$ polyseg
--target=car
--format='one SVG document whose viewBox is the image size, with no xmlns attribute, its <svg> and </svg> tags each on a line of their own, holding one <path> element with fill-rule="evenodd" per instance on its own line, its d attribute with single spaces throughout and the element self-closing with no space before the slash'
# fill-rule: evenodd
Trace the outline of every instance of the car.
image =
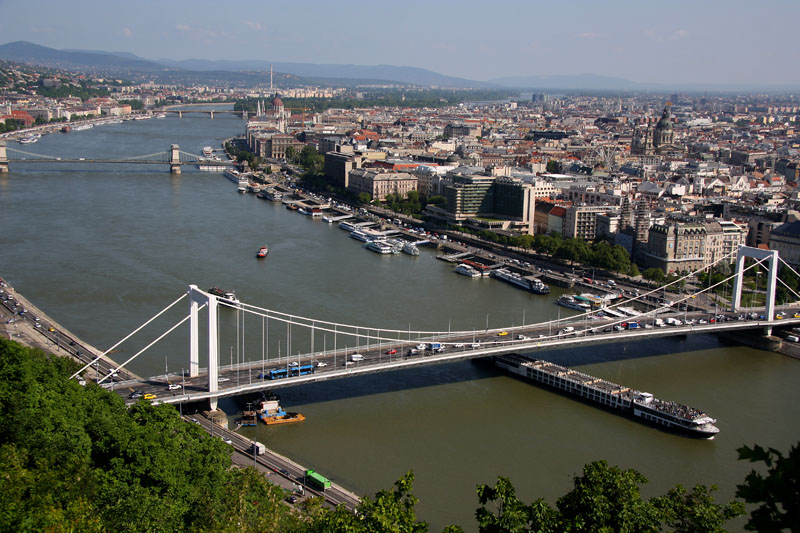
<svg viewBox="0 0 800 533">
<path fill-rule="evenodd" d="M 225 437 L 222 439 L 225 444 L 232 445 L 233 443 L 233 441 L 229 438 Z"/>
<path fill-rule="evenodd" d="M 130 394 L 129 398 L 132 399 L 138 399 L 143 397 L 144 395 L 144 393 L 140 391 L 134 391 Z"/>
<path fill-rule="evenodd" d="M 352 361 L 345 361 L 343 365 L 343 366 L 347 367 L 356 364 Z"/>
<path fill-rule="evenodd" d="M 466 345 L 463 343 L 454 343 L 453 346 L 455 348 L 462 348 Z"/>
<path fill-rule="evenodd" d="M 173 390 L 178 390 L 182 389 L 182 385 L 178 383 L 169 383 L 168 386 L 168 390 L 172 391 Z"/>
<path fill-rule="evenodd" d="M 704 319 L 700 319 L 699 321 L 698 319 L 698 324 L 703 325 L 708 323 L 708 321 Z"/>
<path fill-rule="evenodd" d="M 286 476 L 290 476 L 290 473 L 285 469 L 280 469 L 279 472 L 284 475 Z"/>
<path fill-rule="evenodd" d="M 477 342 L 473 342 L 475 343 L 471 343 L 470 346 L 472 348 L 480 348 L 481 344 Z"/>
<path fill-rule="evenodd" d="M 217 381 L 219 382 L 217 383 L 221 383 L 225 382 L 230 381 L 230 378 L 224 377 L 218 377 Z"/>
<path fill-rule="evenodd" d="M 398 354 L 396 349 L 390 349 L 385 352 L 385 354 L 390 355 Z"/>
<path fill-rule="evenodd" d="M 190 418 L 190 420 L 192 423 L 200 425 L 200 422 L 195 418 Z"/>
<path fill-rule="evenodd" d="M 319 368 L 321 368 L 327 366 L 327 363 L 323 361 L 319 361 L 316 363 L 316 367 Z"/>
<path fill-rule="evenodd" d="M 522 334 L 518 334 L 516 338 L 518 340 L 527 340 L 530 338 Z"/>
<path fill-rule="evenodd" d="M 290 495 L 285 498 L 285 501 L 291 504 L 293 504 L 297 503 L 298 500 L 297 497 L 293 496 L 294 495 Z"/>
<path fill-rule="evenodd" d="M 299 365 L 299 363 L 295 362 L 291 362 L 287 365 L 290 367 L 298 367 Z"/>
<path fill-rule="evenodd" d="M 509 332 L 507 331 L 502 331 L 497 333 L 497 336 L 505 336 L 509 335 Z"/>
<path fill-rule="evenodd" d="M 145 393 L 143 397 L 146 400 L 152 400 L 157 398 L 157 395 L 152 393 Z"/>
</svg>

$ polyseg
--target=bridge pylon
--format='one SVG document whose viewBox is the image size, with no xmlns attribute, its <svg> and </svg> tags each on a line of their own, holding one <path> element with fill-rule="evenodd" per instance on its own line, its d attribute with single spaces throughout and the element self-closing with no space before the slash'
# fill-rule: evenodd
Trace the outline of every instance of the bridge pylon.
<svg viewBox="0 0 800 533">
<path fill-rule="evenodd" d="M 7 152 L 6 149 L 6 140 L 0 140 L 0 173 L 9 172 Z"/>
<path fill-rule="evenodd" d="M 741 295 L 743 283 L 743 271 L 745 259 L 749 257 L 761 261 L 768 260 L 767 286 L 765 307 L 767 320 L 773 320 L 775 315 L 775 301 L 777 282 L 777 272 L 779 264 L 778 257 L 778 252 L 775 250 L 765 250 L 741 245 L 739 248 L 736 261 L 736 276 L 734 279 L 734 286 L 731 304 L 731 312 L 738 312 L 741 302 Z M 765 331 L 766 335 L 771 335 L 772 331 L 772 326 L 766 326 Z"/>
<path fill-rule="evenodd" d="M 219 360 L 217 332 L 217 318 L 218 302 L 217 297 L 200 291 L 196 285 L 189 285 L 190 335 L 190 358 L 189 369 L 190 377 L 197 377 L 199 373 L 199 305 L 204 304 L 208 307 L 208 390 L 211 394 L 218 390 L 218 374 Z M 211 410 L 216 410 L 218 398 L 213 395 L 209 400 Z"/>
<path fill-rule="evenodd" d="M 170 172 L 173 174 L 181 174 L 180 147 L 176 144 L 172 144 L 170 150 L 170 162 L 169 160 L 170 168 Z"/>
</svg>

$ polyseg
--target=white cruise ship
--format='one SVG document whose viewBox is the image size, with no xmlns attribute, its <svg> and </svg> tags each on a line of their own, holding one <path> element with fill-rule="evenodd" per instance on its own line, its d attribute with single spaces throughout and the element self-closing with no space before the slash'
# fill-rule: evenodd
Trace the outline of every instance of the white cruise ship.
<svg viewBox="0 0 800 533">
<path fill-rule="evenodd" d="M 462 275 L 472 278 L 476 278 L 481 277 L 481 273 L 476 269 L 469 265 L 462 263 L 455 268 L 455 272 Z"/>
</svg>

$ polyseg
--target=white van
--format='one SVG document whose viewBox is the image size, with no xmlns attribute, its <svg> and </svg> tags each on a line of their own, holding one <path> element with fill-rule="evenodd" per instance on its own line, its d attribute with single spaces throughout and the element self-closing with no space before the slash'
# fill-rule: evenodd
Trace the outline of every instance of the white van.
<svg viewBox="0 0 800 533">
<path fill-rule="evenodd" d="M 353 361 L 359 361 L 364 360 L 364 356 L 360 354 L 357 353 L 350 355 L 350 359 Z"/>
<path fill-rule="evenodd" d="M 799 342 L 800 342 L 800 338 L 797 337 L 799 336 L 791 335 L 787 335 L 785 338 L 787 341 L 796 343 Z"/>
</svg>

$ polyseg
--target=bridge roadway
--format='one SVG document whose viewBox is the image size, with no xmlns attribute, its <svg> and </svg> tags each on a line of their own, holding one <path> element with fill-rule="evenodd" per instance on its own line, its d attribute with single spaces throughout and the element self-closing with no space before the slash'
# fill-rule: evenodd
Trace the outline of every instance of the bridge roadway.
<svg viewBox="0 0 800 533">
<path fill-rule="evenodd" d="M 653 327 L 653 317 L 638 318 L 644 326 L 637 329 L 617 331 L 612 326 L 625 320 L 609 318 L 574 322 L 561 321 L 561 326 L 569 325 L 576 330 L 568 333 L 561 333 L 544 325 L 509 328 L 506 335 L 500 335 L 504 330 L 489 330 L 476 334 L 455 333 L 447 338 L 427 339 L 445 344 L 445 350 L 439 354 L 426 349 L 409 356 L 410 349 L 425 340 L 400 340 L 375 345 L 322 352 L 229 366 L 219 367 L 219 391 L 208 393 L 208 379 L 205 371 L 193 378 L 176 374 L 119 382 L 109 385 L 130 403 L 136 401 L 133 392 L 155 394 L 154 401 L 173 404 L 253 393 L 259 391 L 335 379 L 510 353 L 527 353 L 542 350 L 584 346 L 588 344 L 639 341 L 661 337 L 705 333 L 714 333 L 800 324 L 800 318 L 789 317 L 779 320 L 739 320 L 739 314 L 721 313 L 726 319 L 713 323 L 699 324 L 698 320 L 708 320 L 712 315 L 702 312 L 662 314 L 659 318 L 670 317 L 695 320 L 692 325 Z M 315 365 L 313 373 L 273 380 L 261 376 L 263 372 L 280 369 L 290 369 L 295 365 Z M 356 352 L 364 356 L 363 360 L 347 363 Z M 172 383 L 175 390 L 168 390 L 168 383 Z"/>
</svg>

